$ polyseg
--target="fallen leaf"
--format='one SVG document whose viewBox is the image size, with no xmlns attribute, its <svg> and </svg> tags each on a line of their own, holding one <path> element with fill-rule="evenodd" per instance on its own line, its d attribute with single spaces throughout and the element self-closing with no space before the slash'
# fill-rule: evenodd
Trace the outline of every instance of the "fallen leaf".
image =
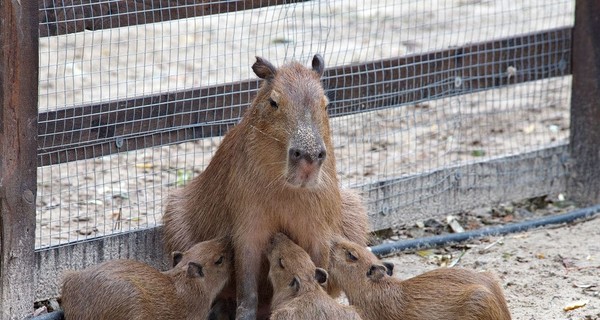
<svg viewBox="0 0 600 320">
<path fill-rule="evenodd" d="M 578 284 L 574 283 L 573 285 L 574 287 L 586 289 L 591 288 L 597 286 L 594 284 Z"/>
<path fill-rule="evenodd" d="M 135 164 L 136 169 L 137 168 L 144 169 L 150 169 L 154 167 L 154 164 L 150 163 L 139 163 Z"/>
<path fill-rule="evenodd" d="M 535 129 L 535 124 L 530 124 L 530 125 L 524 128 L 523 131 L 524 133 L 528 134 L 532 133 Z"/>
<path fill-rule="evenodd" d="M 449 215 L 446 219 L 448 224 L 454 233 L 460 233 L 464 232 L 464 229 L 460 224 L 455 216 Z"/>
<path fill-rule="evenodd" d="M 463 250 L 459 256 L 453 260 L 448 264 L 448 267 L 453 267 L 458 264 L 459 261 L 460 263 L 461 258 L 465 255 L 466 251 L 467 250 Z"/>
<path fill-rule="evenodd" d="M 102 200 L 94 199 L 90 200 L 89 200 L 85 202 L 85 204 L 98 205 L 102 205 L 105 203 Z"/>
<path fill-rule="evenodd" d="M 90 228 L 78 229 L 77 232 L 78 233 L 81 235 L 89 235 L 94 234 L 92 233 L 99 231 L 94 227 L 92 228 Z"/>
<path fill-rule="evenodd" d="M 568 305 L 563 308 L 564 311 L 569 311 L 583 307 L 590 301 L 588 300 L 580 300 Z"/>
<path fill-rule="evenodd" d="M 483 150 L 473 150 L 471 153 L 472 156 L 476 157 L 480 157 L 485 156 L 486 152 Z"/>
<path fill-rule="evenodd" d="M 420 256 L 425 258 L 429 257 L 433 255 L 433 250 L 420 250 L 415 253 Z"/>
<path fill-rule="evenodd" d="M 512 214 L 508 214 L 510 215 L 507 215 L 502 218 L 503 222 L 512 222 L 514 220 L 514 216 Z"/>
<path fill-rule="evenodd" d="M 191 180 L 193 175 L 193 171 L 191 170 L 184 170 L 181 169 L 177 170 L 177 177 L 176 184 L 177 186 L 181 186 L 185 185 Z"/>
<path fill-rule="evenodd" d="M 542 253 L 537 253 L 535 256 L 536 258 L 541 259 L 545 259 L 545 255 Z"/>
</svg>

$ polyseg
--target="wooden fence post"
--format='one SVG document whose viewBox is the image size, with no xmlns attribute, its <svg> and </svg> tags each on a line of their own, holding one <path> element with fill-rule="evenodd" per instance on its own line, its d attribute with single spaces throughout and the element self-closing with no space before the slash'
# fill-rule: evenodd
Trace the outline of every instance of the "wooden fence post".
<svg viewBox="0 0 600 320">
<path fill-rule="evenodd" d="M 0 319 L 22 319 L 33 312 L 35 224 L 35 211 L 37 152 L 38 54 L 38 1 L 26 0 L 0 0 L 0 229 Z"/>
<path fill-rule="evenodd" d="M 600 1 L 594 0 L 576 0 L 575 23 L 573 30 L 572 65 L 572 83 L 570 133 L 570 154 L 573 162 L 568 189 L 569 196 L 583 204 L 600 203 L 600 37 L 598 33 L 600 29 Z"/>
</svg>

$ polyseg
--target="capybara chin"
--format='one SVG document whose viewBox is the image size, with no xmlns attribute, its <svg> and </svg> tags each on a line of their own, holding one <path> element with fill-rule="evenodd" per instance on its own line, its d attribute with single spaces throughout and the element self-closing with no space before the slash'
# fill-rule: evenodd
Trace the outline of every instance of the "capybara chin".
<svg viewBox="0 0 600 320">
<path fill-rule="evenodd" d="M 268 258 L 270 266 L 269 276 L 274 292 L 270 320 L 313 320 L 344 319 L 361 319 L 353 307 L 341 305 L 328 295 L 322 287 L 327 282 L 328 274 L 324 269 L 316 267 L 306 252 L 282 233 L 277 233 L 273 238 L 268 253 Z"/>
<path fill-rule="evenodd" d="M 235 285 L 238 319 L 256 319 L 257 304 L 268 305 L 272 293 L 267 277 L 268 267 L 265 250 L 271 236 L 280 231 L 284 232 L 306 251 L 317 266 L 326 268 L 329 260 L 329 242 L 334 235 L 341 235 L 353 241 L 365 244 L 368 228 L 366 210 L 351 191 L 341 191 L 338 184 L 327 110 L 328 102 L 320 78 L 325 70 L 321 55 L 315 55 L 310 69 L 295 61 L 276 69 L 268 60 L 257 57 L 252 69 L 264 82 L 240 123 L 228 132 L 205 170 L 185 187 L 174 191 L 166 201 L 163 232 L 167 250 L 184 250 L 197 242 L 221 236 L 232 236 L 234 252 Z M 335 279 L 329 282 L 329 292 L 335 293 Z"/>
<path fill-rule="evenodd" d="M 176 252 L 172 254 L 174 267 L 167 271 L 161 272 L 143 263 L 133 260 L 111 260 L 83 270 L 67 272 L 64 277 L 61 291 L 62 295 L 62 306 L 67 320 L 108 319 L 112 320 L 181 319 L 206 319 L 213 300 L 229 280 L 232 261 L 229 239 L 222 238 L 197 244 L 184 253 Z"/>
<path fill-rule="evenodd" d="M 335 240 L 332 246 L 330 274 L 337 277 L 351 305 L 355 306 L 363 319 L 367 320 L 371 319 L 436 320 L 440 319 L 451 320 L 507 320 L 511 318 L 505 298 L 496 278 L 491 273 L 474 271 L 462 268 L 442 268 L 430 271 L 406 280 L 401 280 L 390 275 L 392 269 L 382 263 L 366 248 L 345 240 Z"/>
</svg>

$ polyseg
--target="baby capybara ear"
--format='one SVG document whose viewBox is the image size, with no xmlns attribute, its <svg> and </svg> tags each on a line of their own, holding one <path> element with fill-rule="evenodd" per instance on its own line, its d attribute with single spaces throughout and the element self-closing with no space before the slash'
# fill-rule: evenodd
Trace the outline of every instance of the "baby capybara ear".
<svg viewBox="0 0 600 320">
<path fill-rule="evenodd" d="M 393 274 L 394 264 L 389 262 L 383 262 L 383 264 L 386 268 L 387 269 L 386 273 L 390 276 L 394 275 Z"/>
<path fill-rule="evenodd" d="M 315 273 L 315 278 L 320 285 L 324 287 L 326 286 L 328 278 L 328 274 L 327 271 L 321 268 L 316 268 Z"/>
<path fill-rule="evenodd" d="M 296 276 L 295 275 L 289 285 L 293 290 L 293 291 L 297 293 L 300 289 L 300 282 L 298 277 Z"/>
<path fill-rule="evenodd" d="M 197 263 L 193 262 L 189 262 L 188 264 L 187 273 L 188 277 L 193 278 L 200 277 L 204 277 L 203 269 L 201 265 Z"/>
<path fill-rule="evenodd" d="M 172 267 L 174 267 L 182 260 L 183 256 L 183 254 L 182 253 L 178 251 L 174 251 L 172 254 Z"/>
<path fill-rule="evenodd" d="M 319 54 L 315 54 L 312 61 L 312 67 L 315 72 L 321 77 L 323 75 L 325 66 L 324 67 L 324 62 L 323 57 Z"/>
<path fill-rule="evenodd" d="M 257 76 L 262 79 L 269 80 L 273 79 L 275 76 L 277 70 L 276 69 L 269 61 L 260 57 L 256 56 L 256 62 L 252 65 L 252 69 Z"/>
</svg>

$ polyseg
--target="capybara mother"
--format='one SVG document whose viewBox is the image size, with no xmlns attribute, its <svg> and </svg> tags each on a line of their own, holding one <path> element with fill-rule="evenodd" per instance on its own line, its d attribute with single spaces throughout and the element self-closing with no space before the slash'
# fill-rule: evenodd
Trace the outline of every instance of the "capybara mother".
<svg viewBox="0 0 600 320">
<path fill-rule="evenodd" d="M 207 168 L 187 186 L 174 192 L 168 199 L 164 216 L 164 235 L 167 251 L 184 250 L 197 242 L 231 234 L 233 241 L 237 304 L 237 319 L 255 319 L 259 300 L 263 306 L 271 298 L 263 293 L 270 292 L 267 276 L 268 272 L 265 250 L 273 234 L 282 231 L 307 252 L 317 267 L 327 268 L 329 261 L 329 242 L 334 235 L 341 235 L 360 244 L 365 244 L 368 227 L 366 212 L 352 192 L 339 189 L 327 110 L 328 101 L 320 79 L 324 71 L 324 61 L 320 55 L 315 55 L 310 69 L 294 61 L 277 69 L 267 60 L 257 57 L 252 69 L 264 81 L 255 98 L 240 123 L 227 133 Z M 336 282 L 332 277 L 329 285 Z"/>
</svg>

